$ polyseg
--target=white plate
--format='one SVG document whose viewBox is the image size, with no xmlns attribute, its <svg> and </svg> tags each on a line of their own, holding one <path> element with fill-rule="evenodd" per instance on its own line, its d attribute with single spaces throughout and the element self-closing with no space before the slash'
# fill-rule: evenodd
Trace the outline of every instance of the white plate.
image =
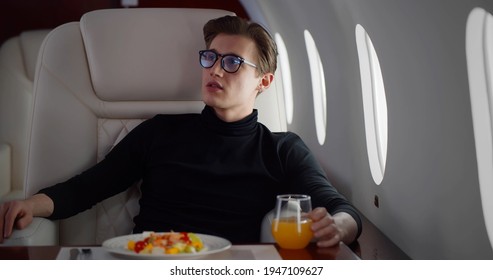
<svg viewBox="0 0 493 280">
<path fill-rule="evenodd" d="M 194 253 L 168 254 L 161 253 L 149 254 L 139 254 L 126 248 L 129 240 L 139 241 L 144 238 L 142 233 L 139 234 L 134 234 L 116 237 L 107 240 L 103 242 L 102 247 L 111 253 L 113 253 L 123 257 L 145 259 L 175 259 L 198 258 L 203 256 L 227 250 L 232 246 L 231 242 L 223 238 L 204 234 L 195 234 L 203 240 L 204 248 L 200 252 Z M 157 232 L 157 234 L 166 234 L 162 232 Z"/>
</svg>

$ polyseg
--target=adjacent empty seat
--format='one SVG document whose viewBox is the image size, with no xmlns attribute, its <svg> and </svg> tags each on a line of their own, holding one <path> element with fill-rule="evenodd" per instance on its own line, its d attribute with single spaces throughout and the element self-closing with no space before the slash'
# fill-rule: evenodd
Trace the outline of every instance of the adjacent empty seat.
<svg viewBox="0 0 493 280">
<path fill-rule="evenodd" d="M 27 161 L 28 136 L 31 124 L 34 73 L 40 45 L 50 30 L 33 30 L 24 32 L 17 36 L 12 38 L 3 43 L 0 49 L 0 200 L 7 200 L 23 197 L 24 183 Z"/>
</svg>

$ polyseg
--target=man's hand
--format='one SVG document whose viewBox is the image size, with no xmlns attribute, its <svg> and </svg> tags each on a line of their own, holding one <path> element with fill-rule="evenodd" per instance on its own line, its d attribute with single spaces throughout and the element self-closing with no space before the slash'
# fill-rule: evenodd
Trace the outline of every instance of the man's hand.
<svg viewBox="0 0 493 280">
<path fill-rule="evenodd" d="M 53 211 L 53 201 L 47 196 L 43 194 L 38 194 L 26 200 L 17 200 L 6 202 L 0 205 L 0 243 L 3 243 L 4 239 L 10 237 L 14 229 L 23 229 L 29 225 L 32 221 L 34 216 L 48 217 Z"/>
<path fill-rule="evenodd" d="M 313 222 L 311 228 L 314 233 L 314 237 L 318 240 L 316 244 L 320 247 L 329 247 L 337 245 L 341 241 L 347 244 L 349 244 L 354 241 L 357 233 L 357 223 L 348 213 L 340 212 L 332 216 L 328 213 L 326 209 L 322 207 L 318 207 L 311 211 L 309 215 Z"/>
</svg>

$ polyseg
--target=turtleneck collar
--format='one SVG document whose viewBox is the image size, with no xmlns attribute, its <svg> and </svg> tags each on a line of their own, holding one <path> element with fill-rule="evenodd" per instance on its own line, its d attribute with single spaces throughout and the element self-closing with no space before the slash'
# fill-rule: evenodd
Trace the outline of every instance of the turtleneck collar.
<svg viewBox="0 0 493 280">
<path fill-rule="evenodd" d="M 238 121 L 232 122 L 226 122 L 218 118 L 213 108 L 206 105 L 201 114 L 204 121 L 206 127 L 210 129 L 216 133 L 228 136 L 242 136 L 251 134 L 255 132 L 257 127 L 258 123 L 257 124 L 258 113 L 255 108 L 252 113 L 243 119 Z"/>
</svg>

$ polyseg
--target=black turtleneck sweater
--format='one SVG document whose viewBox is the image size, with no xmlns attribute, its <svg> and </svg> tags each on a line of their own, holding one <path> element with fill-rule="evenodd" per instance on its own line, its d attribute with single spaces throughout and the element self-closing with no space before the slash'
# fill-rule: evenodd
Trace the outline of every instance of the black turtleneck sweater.
<svg viewBox="0 0 493 280">
<path fill-rule="evenodd" d="M 302 140 L 294 132 L 272 133 L 263 125 L 257 122 L 257 110 L 241 121 L 227 123 L 217 118 L 212 108 L 206 106 L 201 114 L 158 115 L 135 128 L 100 162 L 93 167 L 63 183 L 41 190 L 54 201 L 54 212 L 50 218 L 59 219 L 68 217 L 92 207 L 96 203 L 125 190 L 137 181 L 142 180 L 141 188 L 140 213 L 134 219 L 135 225 L 134 232 L 149 231 L 189 231 L 222 236 L 236 243 L 255 242 L 259 241 L 261 221 L 264 215 L 274 207 L 276 194 L 299 193 L 311 195 L 313 207 L 325 206 L 331 214 L 346 212 L 353 216 L 361 232 L 361 222 L 355 209 L 330 185 L 317 161 Z"/>
</svg>

